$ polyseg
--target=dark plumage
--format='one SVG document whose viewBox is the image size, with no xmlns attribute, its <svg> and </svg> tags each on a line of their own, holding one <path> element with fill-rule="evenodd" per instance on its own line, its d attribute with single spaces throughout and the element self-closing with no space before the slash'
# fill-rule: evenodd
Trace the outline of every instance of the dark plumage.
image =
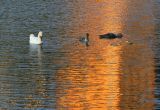
<svg viewBox="0 0 160 110">
<path fill-rule="evenodd" d="M 108 34 L 100 35 L 99 34 L 99 38 L 102 39 L 109 39 L 122 38 L 124 36 L 120 33 L 116 34 L 112 33 L 106 33 Z"/>
</svg>

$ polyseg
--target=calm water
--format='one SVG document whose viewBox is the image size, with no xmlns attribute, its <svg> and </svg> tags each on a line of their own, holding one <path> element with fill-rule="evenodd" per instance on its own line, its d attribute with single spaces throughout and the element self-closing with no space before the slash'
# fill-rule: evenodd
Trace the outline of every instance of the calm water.
<svg viewBox="0 0 160 110">
<path fill-rule="evenodd" d="M 0 5 L 0 110 L 156 110 L 160 110 L 160 25 L 160 0 L 76 0 L 1 0 Z M 28 40 L 30 33 L 36 33 L 40 30 L 44 32 L 44 44 L 41 46 L 29 45 Z M 125 34 L 125 38 L 120 41 L 116 40 L 107 41 L 98 39 L 98 34 L 103 34 L 109 32 L 121 32 Z M 90 42 L 88 47 L 87 47 L 79 42 L 79 36 L 84 36 L 86 32 L 90 33 Z M 134 43 L 132 45 L 126 44 L 125 39 Z M 117 45 L 117 41 L 121 43 L 121 45 Z"/>
</svg>

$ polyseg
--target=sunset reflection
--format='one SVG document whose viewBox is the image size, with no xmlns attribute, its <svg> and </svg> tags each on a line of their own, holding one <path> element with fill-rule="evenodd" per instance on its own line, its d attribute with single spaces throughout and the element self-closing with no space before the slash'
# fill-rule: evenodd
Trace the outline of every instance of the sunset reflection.
<svg viewBox="0 0 160 110">
<path fill-rule="evenodd" d="M 127 6 L 131 2 L 125 1 L 114 1 L 109 0 L 109 1 L 98 2 L 101 7 L 96 10 L 99 10 L 99 16 L 91 11 L 87 10 L 91 13 L 86 13 L 85 20 L 79 21 L 77 24 L 78 33 L 80 34 L 87 31 L 91 34 L 91 42 L 89 47 L 85 48 L 84 46 L 76 45 L 73 46 L 69 45 L 65 45 L 64 49 L 70 48 L 67 55 L 69 64 L 64 68 L 57 71 L 57 76 L 56 83 L 57 81 L 56 100 L 56 108 L 65 108 L 73 110 L 91 109 L 94 110 L 127 110 L 132 108 L 135 109 L 143 107 L 144 109 L 153 109 L 154 106 L 153 103 L 148 103 L 154 99 L 153 91 L 154 75 L 154 68 L 153 53 L 150 48 L 147 40 L 143 40 L 141 45 L 137 39 L 141 36 L 145 36 L 149 33 L 153 33 L 154 29 L 154 25 L 152 22 L 154 16 L 148 17 L 144 15 L 147 19 L 143 20 L 144 24 L 141 24 L 143 19 L 137 19 L 140 21 L 136 21 L 142 25 L 147 25 L 148 21 L 151 21 L 150 24 L 149 29 L 146 27 L 139 27 L 134 24 L 130 25 L 129 22 L 133 16 L 138 17 L 139 15 L 127 14 L 133 12 Z M 125 40 L 122 39 L 121 45 L 111 45 L 112 43 L 116 44 L 117 40 L 105 41 L 99 40 L 97 35 L 100 34 L 106 33 L 109 32 L 113 32 L 117 33 L 120 32 L 124 33 Z M 77 20 L 82 18 L 77 17 L 84 11 L 82 7 L 78 12 L 73 14 L 74 17 L 75 15 Z M 127 32 L 128 31 L 124 30 L 128 28 L 138 32 L 135 34 L 130 34 L 131 30 Z M 130 40 L 134 42 L 134 44 L 130 45 L 124 42 L 126 40 Z M 93 2 L 86 2 L 92 6 L 96 4 L 92 1 Z M 140 9 L 146 8 L 144 4 L 144 7 L 139 7 Z M 141 10 L 140 13 L 145 12 L 145 10 Z M 136 26 L 131 28 L 130 26 Z M 88 28 L 90 26 L 93 28 Z M 138 27 L 138 30 L 135 28 Z M 88 5 L 86 4 L 84 7 Z M 85 26 L 87 26 L 86 30 Z"/>
<path fill-rule="evenodd" d="M 73 50 L 71 50 L 71 54 L 67 55 L 70 63 L 64 68 L 63 69 L 58 71 L 57 73 L 57 77 L 56 81 L 58 86 L 57 85 L 56 98 L 57 96 L 56 102 L 57 108 L 65 108 L 78 110 L 87 109 L 100 110 L 108 108 L 112 108 L 114 110 L 118 110 L 119 106 L 120 96 L 120 89 L 119 85 L 120 79 L 119 66 L 121 60 L 119 56 L 121 47 L 115 47 L 109 46 L 103 50 L 99 49 L 96 45 L 94 48 L 90 48 L 90 50 L 84 50 L 81 48 L 79 52 L 76 53 L 76 48 L 73 48 Z M 93 53 L 95 48 L 97 50 L 94 54 L 85 54 L 86 52 Z M 84 53 L 85 57 L 79 57 L 83 55 Z M 80 65 L 81 69 L 78 69 Z"/>
</svg>

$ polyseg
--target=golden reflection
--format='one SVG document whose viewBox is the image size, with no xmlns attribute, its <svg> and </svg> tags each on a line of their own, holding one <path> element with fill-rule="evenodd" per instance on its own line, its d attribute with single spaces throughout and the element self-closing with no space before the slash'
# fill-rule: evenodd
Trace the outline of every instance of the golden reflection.
<svg viewBox="0 0 160 110">
<path fill-rule="evenodd" d="M 101 19 L 103 31 L 101 31 L 102 35 L 103 33 L 112 32 L 118 33 L 119 32 L 123 32 L 124 25 L 124 21 L 125 17 L 124 19 L 126 12 L 128 3 L 127 5 L 126 0 L 121 1 L 119 0 L 108 0 L 104 2 L 102 2 L 106 4 L 102 9 L 103 13 L 103 17 Z"/>
<path fill-rule="evenodd" d="M 152 51 L 148 45 L 148 41 L 140 39 L 139 37 L 143 36 L 144 38 L 148 35 L 152 35 L 154 30 L 153 17 L 154 16 L 146 15 L 148 10 L 151 15 L 151 11 L 146 5 L 149 5 L 146 1 L 140 0 L 142 3 L 145 2 L 145 5 L 139 5 L 137 2 L 130 2 L 126 0 L 121 1 L 119 0 L 106 0 L 108 1 L 99 2 L 89 1 L 85 3 L 82 7 L 76 8 L 75 12 L 73 12 L 73 22 L 76 23 L 70 29 L 78 33 L 78 35 L 88 31 L 91 35 L 90 46 L 86 48 L 81 45 L 65 45 L 64 50 L 68 50 L 67 56 L 69 64 L 64 68 L 57 71 L 57 75 L 56 83 L 57 81 L 56 100 L 56 107 L 59 109 L 63 109 L 65 108 L 73 110 L 81 110 L 85 109 L 98 110 L 117 110 L 140 109 L 144 110 L 148 109 L 153 109 L 154 107 L 153 102 L 154 96 L 152 93 L 153 89 L 154 77 L 154 68 L 153 55 Z M 125 40 L 129 39 L 133 40 L 134 44 L 130 45 L 124 42 L 120 45 L 109 45 L 118 41 L 114 40 L 110 41 L 105 41 L 99 40 L 97 35 L 102 34 L 109 32 L 113 32 L 117 33 L 120 32 L 124 33 L 128 35 Z M 138 6 L 138 14 L 135 13 L 135 6 Z M 96 4 L 100 6 L 95 11 L 94 7 Z M 80 2 L 74 5 L 76 6 L 81 5 Z"/>
<path fill-rule="evenodd" d="M 112 7 L 104 7 L 96 9 L 100 13 L 98 17 L 93 7 L 88 8 L 87 6 L 94 6 L 96 3 L 92 1 L 86 3 L 84 6 L 88 13 L 82 13 L 84 12 L 83 8 L 76 10 L 75 16 L 77 24 L 74 28 L 78 30 L 80 34 L 84 32 L 89 32 L 91 36 L 90 47 L 86 48 L 80 45 L 68 45 L 64 47 L 64 51 L 65 50 L 71 49 L 66 56 L 68 57 L 69 63 L 66 67 L 61 69 L 57 71 L 57 76 L 56 81 L 58 86 L 56 93 L 57 97 L 56 102 L 57 109 L 61 109 L 65 108 L 73 110 L 91 109 L 94 110 L 103 110 L 107 109 L 114 110 L 119 110 L 120 96 L 121 94 L 119 85 L 121 72 L 120 74 L 119 70 L 120 66 L 121 58 L 120 59 L 121 46 L 110 46 L 108 42 L 99 40 L 97 34 L 100 34 L 100 32 L 107 32 L 111 31 L 122 32 L 122 26 L 121 21 L 114 23 L 116 21 L 112 18 L 121 12 L 116 12 L 117 11 L 112 9 Z M 111 18 L 106 20 L 107 15 L 106 12 L 110 12 L 110 16 Z M 82 19 L 83 16 L 85 16 L 85 19 Z M 116 14 L 111 15 L 115 12 Z M 112 3 L 111 1 L 107 3 Z M 108 23 L 113 23 L 115 24 L 110 24 Z M 120 18 L 115 18 L 118 19 Z"/>
<path fill-rule="evenodd" d="M 69 65 L 62 69 L 57 71 L 56 80 L 58 86 L 57 89 L 56 93 L 57 97 L 56 102 L 57 108 L 60 109 L 65 108 L 73 110 L 80 110 L 85 109 L 100 110 L 112 108 L 114 110 L 119 110 L 120 92 L 119 82 L 120 78 L 119 67 L 120 60 L 119 53 L 121 50 L 121 46 L 117 47 L 109 46 L 101 50 L 98 45 L 93 47 L 95 48 L 91 48 L 88 50 L 82 48 L 81 47 L 79 52 L 76 51 L 77 47 L 71 50 L 69 55 L 67 55 L 67 56 L 69 60 Z M 98 50 L 93 54 L 91 53 L 95 51 L 94 49 Z M 85 53 L 85 58 L 80 56 L 84 55 Z M 69 48 L 71 47 L 66 47 Z"/>
</svg>

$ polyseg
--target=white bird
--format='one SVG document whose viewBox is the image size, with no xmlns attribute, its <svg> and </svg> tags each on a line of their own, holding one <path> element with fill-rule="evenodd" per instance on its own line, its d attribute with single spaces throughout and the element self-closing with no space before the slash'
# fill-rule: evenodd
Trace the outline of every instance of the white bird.
<svg viewBox="0 0 160 110">
<path fill-rule="evenodd" d="M 29 42 L 32 44 L 42 44 L 43 43 L 42 40 L 42 32 L 41 31 L 39 32 L 37 37 L 35 36 L 33 35 L 35 34 L 30 34 L 30 37 Z"/>
</svg>

